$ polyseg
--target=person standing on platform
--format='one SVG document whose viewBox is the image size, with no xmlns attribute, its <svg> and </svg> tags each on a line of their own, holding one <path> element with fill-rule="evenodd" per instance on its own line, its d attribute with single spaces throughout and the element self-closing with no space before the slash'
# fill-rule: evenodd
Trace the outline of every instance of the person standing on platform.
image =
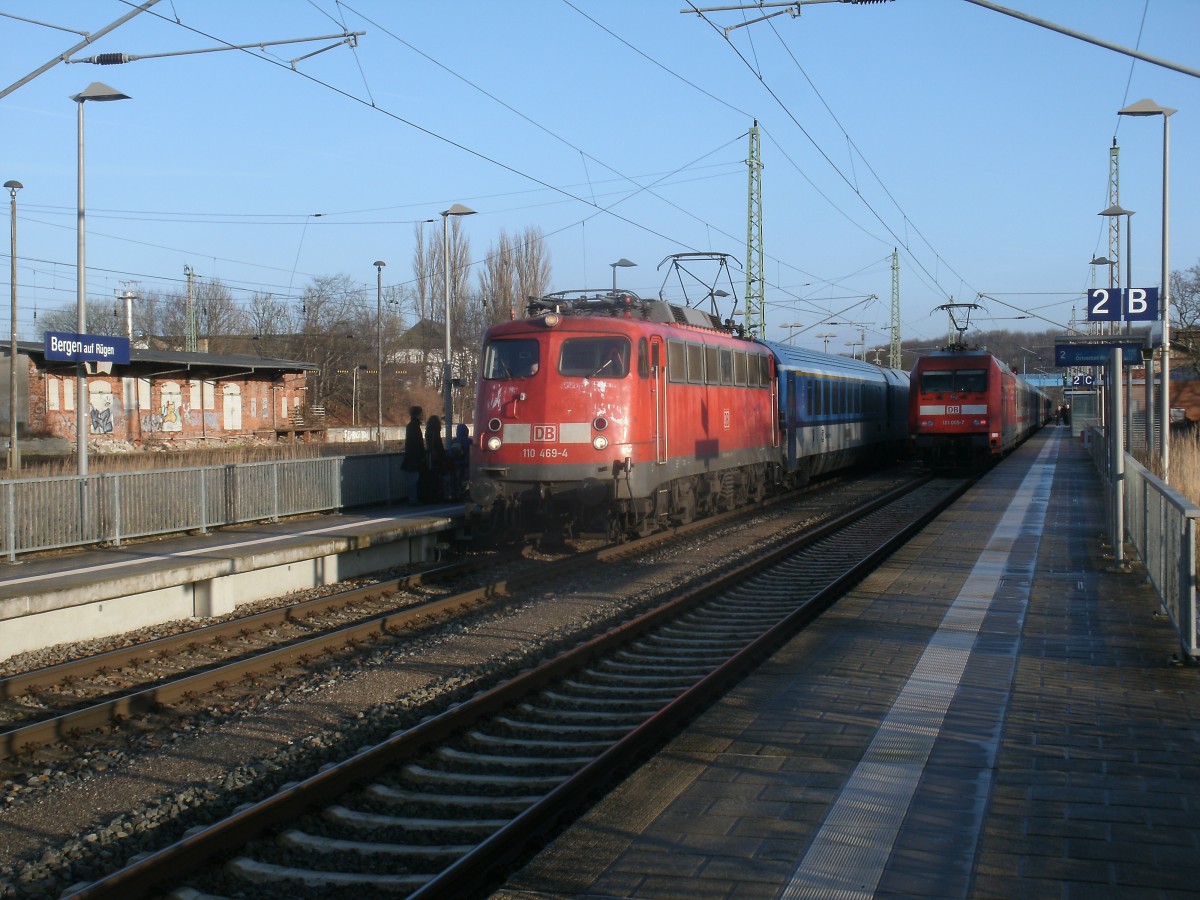
<svg viewBox="0 0 1200 900">
<path fill-rule="evenodd" d="M 471 440 L 468 427 L 465 423 L 459 423 L 456 427 L 455 437 L 451 441 L 448 452 L 452 469 L 451 482 L 452 491 L 451 500 L 457 500 L 463 499 L 464 490 L 469 477 L 469 462 L 471 446 Z"/>
<path fill-rule="evenodd" d="M 441 435 L 441 419 L 435 415 L 428 418 L 426 429 L 425 438 L 429 469 L 425 488 L 420 491 L 422 502 L 441 502 L 445 496 L 444 481 L 448 473 L 448 459 Z"/>
<path fill-rule="evenodd" d="M 408 500 L 411 504 L 419 503 L 418 483 L 422 472 L 427 470 L 427 457 L 422 432 L 422 423 L 423 409 L 419 406 L 412 406 L 410 410 L 410 419 L 406 427 L 404 451 L 401 465 L 406 481 Z"/>
</svg>

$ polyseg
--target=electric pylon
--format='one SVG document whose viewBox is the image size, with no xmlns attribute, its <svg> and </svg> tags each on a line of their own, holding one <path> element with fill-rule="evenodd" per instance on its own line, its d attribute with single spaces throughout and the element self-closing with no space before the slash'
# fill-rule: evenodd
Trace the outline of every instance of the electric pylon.
<svg viewBox="0 0 1200 900">
<path fill-rule="evenodd" d="M 889 368 L 900 369 L 902 364 L 901 355 L 900 306 L 899 271 L 898 250 L 894 248 L 892 256 L 892 284 L 890 326 L 891 326 L 888 362 Z"/>
<path fill-rule="evenodd" d="M 745 325 L 748 332 L 765 338 L 766 332 L 763 269 L 763 222 L 762 217 L 760 133 L 755 119 L 749 134 L 749 155 L 747 162 L 749 172 L 748 195 L 748 218 L 745 306 Z"/>
<path fill-rule="evenodd" d="M 1111 261 L 1109 288 L 1119 287 L 1122 283 L 1121 276 L 1121 242 L 1120 215 L 1109 216 L 1109 240 L 1108 257 Z M 1115 136 L 1110 151 L 1109 187 L 1108 198 L 1110 207 L 1119 206 L 1119 149 Z"/>
</svg>

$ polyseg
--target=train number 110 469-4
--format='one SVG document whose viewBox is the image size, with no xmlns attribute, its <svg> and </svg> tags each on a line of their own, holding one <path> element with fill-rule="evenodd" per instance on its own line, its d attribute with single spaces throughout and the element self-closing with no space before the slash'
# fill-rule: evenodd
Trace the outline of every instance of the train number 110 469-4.
<svg viewBox="0 0 1200 900">
<path fill-rule="evenodd" d="M 522 457 L 528 459 L 533 459 L 537 458 L 546 459 L 564 459 L 568 458 L 568 451 L 564 448 L 526 448 L 522 450 Z"/>
</svg>

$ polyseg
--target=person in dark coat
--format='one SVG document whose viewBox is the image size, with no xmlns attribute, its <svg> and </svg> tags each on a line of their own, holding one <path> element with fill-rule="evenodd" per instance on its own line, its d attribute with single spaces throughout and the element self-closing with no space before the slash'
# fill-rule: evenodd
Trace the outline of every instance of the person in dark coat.
<svg viewBox="0 0 1200 900">
<path fill-rule="evenodd" d="M 404 451 L 401 466 L 406 478 L 409 503 L 415 504 L 419 502 L 418 483 L 422 472 L 427 470 L 427 456 L 422 431 L 422 408 L 414 405 L 410 410 L 410 419 L 406 427 Z"/>
<path fill-rule="evenodd" d="M 436 416 L 429 416 L 425 432 L 425 441 L 429 473 L 428 484 L 421 497 L 423 502 L 440 502 L 445 497 L 444 481 L 449 471 L 449 461 L 442 438 L 440 417 Z"/>
<path fill-rule="evenodd" d="M 455 436 L 452 440 L 448 449 L 452 471 L 452 499 L 462 499 L 464 490 L 469 477 L 469 462 L 471 446 L 471 440 L 468 427 L 465 423 L 459 423 L 456 427 Z"/>
</svg>

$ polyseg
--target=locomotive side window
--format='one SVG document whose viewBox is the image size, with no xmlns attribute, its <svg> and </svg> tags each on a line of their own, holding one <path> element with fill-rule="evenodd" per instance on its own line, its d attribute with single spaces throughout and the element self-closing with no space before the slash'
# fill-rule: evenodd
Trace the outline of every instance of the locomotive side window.
<svg viewBox="0 0 1200 900">
<path fill-rule="evenodd" d="M 735 351 L 733 355 L 734 357 L 734 383 L 737 385 L 747 385 L 747 354 L 742 351 Z"/>
<path fill-rule="evenodd" d="M 649 376 L 650 370 L 648 343 L 646 339 L 643 337 L 638 340 L 638 373 L 640 377 L 645 378 Z"/>
<path fill-rule="evenodd" d="M 720 383 L 720 377 L 721 369 L 719 361 L 719 348 L 713 347 L 705 347 L 706 373 L 706 383 L 715 385 Z"/>
<path fill-rule="evenodd" d="M 613 336 L 593 338 L 573 338 L 565 340 L 561 346 L 559 360 L 559 373 L 564 376 L 622 378 L 628 374 L 630 346 L 625 337 Z"/>
<path fill-rule="evenodd" d="M 733 351 L 729 349 L 722 349 L 719 351 L 720 357 L 720 383 L 723 385 L 729 385 L 734 383 L 734 372 Z"/>
<path fill-rule="evenodd" d="M 687 358 L 686 345 L 680 342 L 668 341 L 668 377 L 671 382 L 681 383 L 686 381 L 687 365 Z"/>
<path fill-rule="evenodd" d="M 758 384 L 763 387 L 769 387 L 771 383 L 771 369 L 770 357 L 763 355 L 758 355 L 759 377 Z"/>
<path fill-rule="evenodd" d="M 535 340 L 496 340 L 489 342 L 484 353 L 483 378 L 488 380 L 522 378 L 530 377 L 537 372 L 539 365 L 539 343 Z"/>
<path fill-rule="evenodd" d="M 686 344 L 687 356 L 687 379 L 689 383 L 698 384 L 704 384 L 704 346 L 696 344 Z"/>
</svg>

